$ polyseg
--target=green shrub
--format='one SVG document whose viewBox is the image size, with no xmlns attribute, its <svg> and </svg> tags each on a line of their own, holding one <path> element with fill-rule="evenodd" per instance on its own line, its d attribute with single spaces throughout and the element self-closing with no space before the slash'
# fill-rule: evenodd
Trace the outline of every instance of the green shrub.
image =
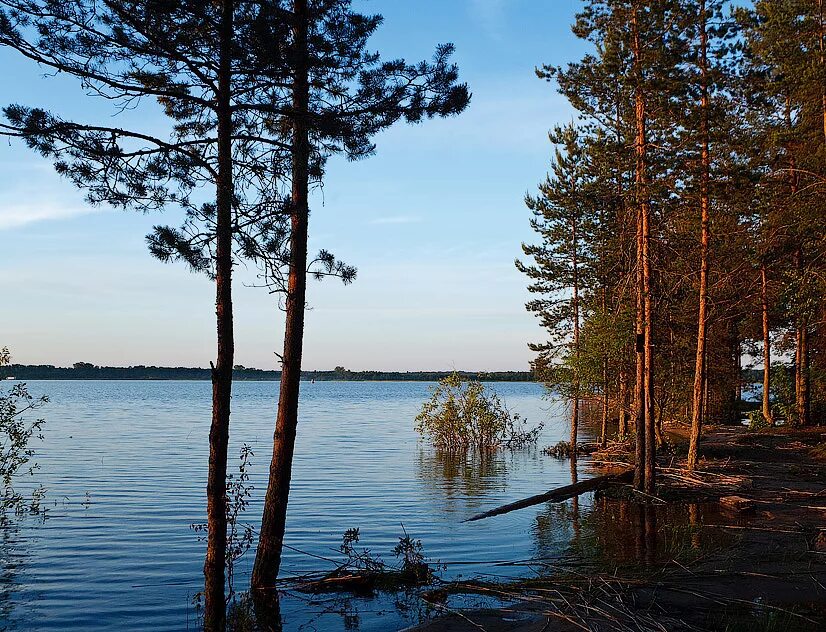
<svg viewBox="0 0 826 632">
<path fill-rule="evenodd" d="M 464 380 L 455 372 L 439 381 L 437 386 L 433 387 L 430 399 L 423 404 L 421 411 L 416 418 L 416 430 L 423 436 L 429 437 L 436 448 L 452 452 L 471 450 L 490 450 L 502 447 L 517 448 L 535 444 L 542 426 L 528 429 L 525 421 L 517 414 L 511 414 L 495 393 L 488 391 L 481 382 Z"/>
<path fill-rule="evenodd" d="M 32 460 L 35 452 L 31 444 L 33 439 L 42 439 L 41 429 L 44 423 L 44 419 L 32 419 L 29 415 L 49 402 L 47 397 L 34 397 L 28 391 L 24 383 L 17 383 L 8 390 L 0 392 L 0 488 L 0 523 L 4 522 L 11 513 L 19 515 L 26 513 L 39 514 L 43 511 L 41 503 L 45 491 L 41 486 L 33 490 L 30 498 L 25 497 L 14 487 L 21 477 L 32 476 L 38 467 Z M 0 367 L 10 365 L 10 355 L 6 347 L 0 349 Z"/>
<path fill-rule="evenodd" d="M 751 431 L 755 431 L 772 426 L 767 419 L 766 419 L 761 410 L 750 410 L 746 415 L 746 418 L 748 422 L 748 429 Z"/>
<path fill-rule="evenodd" d="M 793 375 L 793 369 L 781 363 L 774 363 L 771 367 L 771 389 L 772 413 L 775 419 L 782 419 L 787 425 L 794 425 L 797 419 L 797 415 L 795 389 Z"/>
</svg>

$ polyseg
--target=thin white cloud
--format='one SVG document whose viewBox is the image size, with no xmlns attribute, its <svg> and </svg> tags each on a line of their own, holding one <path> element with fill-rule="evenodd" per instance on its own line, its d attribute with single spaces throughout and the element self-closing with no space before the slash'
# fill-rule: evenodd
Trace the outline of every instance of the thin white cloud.
<svg viewBox="0 0 826 632">
<path fill-rule="evenodd" d="M 470 0 L 470 13 L 476 19 L 491 38 L 497 40 L 502 39 L 505 15 L 505 7 L 507 0 Z"/>
<path fill-rule="evenodd" d="M 5 203 L 0 199 L 0 230 L 6 230 L 20 227 L 32 223 L 53 220 L 63 220 L 91 213 L 100 212 L 100 208 L 82 205 L 65 205 L 51 201 L 34 201 L 23 204 L 19 203 Z"/>
<path fill-rule="evenodd" d="M 417 216 L 410 216 L 401 215 L 397 216 L 389 216 L 372 219 L 369 223 L 372 225 L 383 225 L 406 224 L 417 223 L 422 221 L 422 218 Z"/>
</svg>

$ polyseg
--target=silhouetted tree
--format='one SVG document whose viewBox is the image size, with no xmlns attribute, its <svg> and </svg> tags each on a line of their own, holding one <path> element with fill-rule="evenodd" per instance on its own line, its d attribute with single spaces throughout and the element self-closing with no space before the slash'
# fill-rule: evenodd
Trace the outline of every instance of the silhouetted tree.
<svg viewBox="0 0 826 632">
<path fill-rule="evenodd" d="M 449 60 L 454 47 L 447 45 L 438 46 L 433 62 L 407 63 L 401 60 L 382 61 L 379 55 L 366 50 L 367 40 L 381 23 L 381 17 L 363 15 L 351 10 L 351 0 L 295 0 L 283 3 L 289 29 L 282 42 L 287 67 L 282 94 L 289 105 L 277 120 L 283 141 L 289 148 L 291 176 L 288 208 L 290 225 L 288 262 L 286 266 L 286 318 L 279 399 L 272 456 L 257 553 L 251 580 L 253 589 L 272 588 L 279 571 L 297 426 L 306 297 L 307 246 L 310 185 L 323 179 L 325 162 L 330 155 L 341 154 L 352 160 L 373 154 L 372 136 L 401 119 L 413 123 L 429 117 L 454 115 L 464 110 L 470 100 L 466 85 L 457 83 L 458 70 Z"/>
<path fill-rule="evenodd" d="M 0 44 L 51 70 L 76 77 L 89 94 L 112 102 L 121 109 L 136 107 L 145 99 L 155 100 L 169 121 L 168 133 L 158 134 L 154 122 L 120 127 L 107 120 L 103 123 L 70 121 L 41 109 L 12 104 L 3 110 L 9 122 L 0 128 L 6 135 L 21 137 L 28 146 L 54 161 L 56 171 L 87 191 L 89 203 L 148 211 L 177 206 L 187 213 L 183 230 L 159 227 L 148 238 L 150 252 L 164 260 L 179 258 L 214 278 L 216 290 L 217 359 L 212 369 L 213 401 L 207 493 L 208 538 L 205 567 L 205 629 L 222 630 L 225 622 L 226 470 L 234 347 L 232 291 L 233 262 L 239 257 L 276 256 L 286 235 L 284 203 L 273 184 L 282 171 L 288 148 L 270 128 L 274 116 L 284 110 L 284 102 L 273 99 L 289 70 L 277 43 L 288 27 L 286 15 L 277 2 L 230 0 L 203 2 L 191 0 L 114 0 L 103 3 L 90 0 L 10 0 L 0 3 Z"/>
<path fill-rule="evenodd" d="M 592 229 L 595 206 L 588 193 L 589 175 L 586 149 L 574 126 L 557 127 L 549 136 L 551 143 L 558 145 L 552 165 L 552 172 L 539 187 L 539 196 L 526 196 L 526 204 L 532 212 L 531 227 L 541 238 L 540 245 L 522 244 L 523 253 L 534 260 L 529 265 L 517 260 L 516 267 L 530 279 L 529 292 L 539 295 L 525 306 L 536 315 L 549 336 L 549 340 L 540 344 L 531 344 L 530 348 L 540 354 L 533 364 L 544 382 L 556 388 L 564 387 L 571 400 L 570 444 L 572 458 L 576 457 L 581 389 L 580 329 L 583 313 L 582 291 L 593 282 L 586 250 L 593 241 L 589 234 Z"/>
</svg>

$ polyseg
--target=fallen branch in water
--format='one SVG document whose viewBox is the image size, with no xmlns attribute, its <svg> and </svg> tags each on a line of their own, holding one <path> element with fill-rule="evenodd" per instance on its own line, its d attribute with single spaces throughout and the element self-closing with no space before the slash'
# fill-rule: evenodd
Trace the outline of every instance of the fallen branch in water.
<svg viewBox="0 0 826 632">
<path fill-rule="evenodd" d="M 584 493 L 600 490 L 610 485 L 630 482 L 633 478 L 633 467 L 619 472 L 599 476 L 580 482 L 554 489 L 544 493 L 498 507 L 494 509 L 475 515 L 462 522 L 471 522 L 494 516 L 503 514 L 545 502 L 561 502 Z"/>
</svg>

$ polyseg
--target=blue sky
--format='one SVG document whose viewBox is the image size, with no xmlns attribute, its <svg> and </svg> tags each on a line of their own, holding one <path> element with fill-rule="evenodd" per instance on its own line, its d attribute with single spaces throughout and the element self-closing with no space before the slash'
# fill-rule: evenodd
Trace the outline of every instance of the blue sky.
<svg viewBox="0 0 826 632">
<path fill-rule="evenodd" d="M 570 120 L 573 112 L 552 86 L 537 79 L 532 71 L 540 63 L 560 64 L 580 57 L 585 48 L 569 31 L 579 0 L 358 0 L 355 6 L 385 15 L 385 22 L 370 45 L 388 57 L 429 58 L 436 43 L 454 41 L 461 75 L 474 93 L 470 109 L 458 118 L 394 127 L 377 137 L 378 154 L 357 164 L 333 160 L 322 192 L 314 195 L 310 225 L 311 251 L 324 246 L 359 269 L 359 279 L 348 288 L 331 281 L 311 282 L 305 342 L 305 368 L 406 369 L 525 370 L 532 355 L 525 344 L 542 336 L 535 319 L 525 311 L 525 280 L 512 266 L 522 241 L 532 239 L 523 198 L 545 176 L 551 151 L 546 134 L 550 126 Z M 87 207 L 80 192 L 54 174 L 51 165 L 14 141 L 0 143 L 0 288 L 5 308 L 0 313 L 1 345 L 9 345 L 17 362 L 65 365 L 80 361 L 111 365 L 143 364 L 205 366 L 214 358 L 214 289 L 207 279 L 191 274 L 182 265 L 161 263 L 148 256 L 143 238 L 154 223 L 178 223 L 174 213 L 152 216 Z M 83 120 L 111 120 L 113 113 L 107 104 L 86 97 L 68 77 L 44 78 L 42 70 L 0 49 L 0 64 L 5 74 L 1 101 L 48 107 L 61 114 Z M 266 291 L 236 284 L 236 363 L 275 369 L 282 338 L 283 316 Z M 129 119 L 162 126 L 151 108 L 125 114 Z M 251 280 L 251 274 L 240 269 L 238 281 Z"/>
</svg>

